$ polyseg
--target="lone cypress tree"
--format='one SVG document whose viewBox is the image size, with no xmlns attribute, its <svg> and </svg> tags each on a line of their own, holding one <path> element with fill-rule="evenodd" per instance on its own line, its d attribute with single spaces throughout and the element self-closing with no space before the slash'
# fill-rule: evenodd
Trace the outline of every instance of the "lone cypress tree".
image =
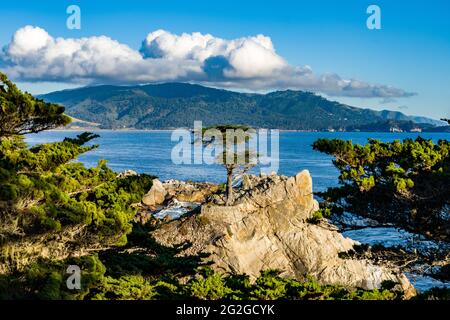
<svg viewBox="0 0 450 320">
<path fill-rule="evenodd" d="M 247 126 L 239 125 L 220 125 L 201 129 L 201 140 L 204 145 L 209 146 L 219 143 L 222 147 L 222 152 L 217 155 L 217 163 L 223 166 L 226 170 L 227 175 L 226 190 L 226 205 L 231 205 L 234 200 L 234 196 L 233 185 L 239 181 L 242 176 L 258 163 L 258 155 L 254 150 L 250 150 L 248 144 L 255 130 Z"/>
</svg>

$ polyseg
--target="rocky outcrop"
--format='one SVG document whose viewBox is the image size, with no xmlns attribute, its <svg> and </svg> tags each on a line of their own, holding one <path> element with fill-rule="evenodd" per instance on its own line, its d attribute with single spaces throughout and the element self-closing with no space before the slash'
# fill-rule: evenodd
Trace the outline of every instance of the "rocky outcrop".
<svg viewBox="0 0 450 320">
<path fill-rule="evenodd" d="M 167 193 L 166 199 L 170 201 L 171 200 L 176 200 L 180 202 L 191 202 L 202 203 L 206 201 L 211 195 L 216 193 L 219 189 L 218 185 L 210 183 L 202 183 L 198 182 L 192 183 L 188 183 L 183 181 L 173 180 L 165 181 L 163 185 Z"/>
<path fill-rule="evenodd" d="M 153 207 L 161 204 L 164 203 L 167 192 L 160 181 L 158 179 L 154 179 L 152 182 L 152 186 L 148 193 L 144 195 L 143 200 L 142 198 L 142 203 L 150 207 Z"/>
<path fill-rule="evenodd" d="M 306 221 L 318 207 L 317 201 L 313 198 L 311 177 L 308 171 L 302 171 L 294 177 L 282 177 L 274 175 L 263 177 L 248 176 L 244 180 L 243 186 L 237 193 L 235 203 L 231 206 L 214 204 L 221 202 L 219 198 L 203 204 L 199 213 L 166 223 L 152 233 L 155 239 L 163 245 L 173 245 L 188 241 L 193 245 L 182 253 L 188 255 L 195 255 L 201 252 L 210 253 L 208 258 L 216 270 L 248 274 L 252 278 L 257 277 L 262 269 L 280 269 L 283 276 L 295 278 L 300 280 L 309 275 L 326 284 L 336 284 L 367 289 L 379 288 L 384 279 L 398 282 L 398 287 L 405 291 L 407 298 L 416 292 L 406 277 L 392 269 L 374 265 L 367 260 L 345 259 L 339 258 L 339 253 L 351 250 L 356 242 L 343 236 L 328 226 L 311 224 Z"/>
<path fill-rule="evenodd" d="M 142 198 L 142 203 L 149 207 L 156 207 L 161 204 L 175 201 L 182 202 L 187 202 L 204 203 L 208 198 L 219 190 L 219 186 L 211 183 L 188 183 L 183 181 L 173 180 L 169 180 L 162 183 L 157 179 L 154 179 L 152 186 L 148 193 Z"/>
<path fill-rule="evenodd" d="M 124 178 L 132 176 L 137 176 L 139 175 L 136 171 L 132 170 L 126 170 L 122 172 L 117 175 L 117 178 Z"/>
</svg>

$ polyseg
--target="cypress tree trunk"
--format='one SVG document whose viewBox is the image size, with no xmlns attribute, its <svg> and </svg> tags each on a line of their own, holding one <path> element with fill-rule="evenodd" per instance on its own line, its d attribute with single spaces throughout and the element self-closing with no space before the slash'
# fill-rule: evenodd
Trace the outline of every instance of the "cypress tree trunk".
<svg viewBox="0 0 450 320">
<path fill-rule="evenodd" d="M 232 204 L 233 200 L 233 187 L 232 189 L 233 173 L 234 169 L 229 167 L 228 169 L 227 167 L 227 176 L 226 195 L 227 195 L 226 204 L 227 206 Z"/>
</svg>

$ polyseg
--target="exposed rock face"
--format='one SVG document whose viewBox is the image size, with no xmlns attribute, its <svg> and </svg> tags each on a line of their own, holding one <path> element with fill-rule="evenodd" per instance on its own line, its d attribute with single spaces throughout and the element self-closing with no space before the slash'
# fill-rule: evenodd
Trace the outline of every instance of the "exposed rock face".
<svg viewBox="0 0 450 320">
<path fill-rule="evenodd" d="M 188 183 L 183 181 L 173 180 L 169 180 L 162 183 L 157 179 L 153 179 L 153 184 L 150 190 L 142 199 L 142 203 L 149 207 L 154 207 L 175 200 L 182 202 L 194 202 L 201 203 L 205 202 L 208 197 L 217 192 L 219 188 L 218 185 L 210 183 Z"/>
<path fill-rule="evenodd" d="M 117 175 L 117 178 L 125 178 L 131 176 L 136 176 L 139 174 L 136 171 L 132 170 L 126 170 L 122 172 Z"/>
<path fill-rule="evenodd" d="M 143 197 L 142 202 L 146 205 L 152 207 L 164 203 L 167 192 L 164 188 L 162 184 L 158 179 L 154 179 L 152 183 L 152 186 L 148 193 Z"/>
<path fill-rule="evenodd" d="M 171 200 L 175 199 L 181 202 L 196 202 L 201 203 L 205 202 L 208 197 L 213 194 L 217 192 L 219 188 L 218 185 L 210 183 L 187 183 L 183 181 L 173 180 L 169 180 L 164 182 L 163 186 L 167 192 L 166 199 Z"/>
<path fill-rule="evenodd" d="M 313 199 L 311 177 L 308 171 L 302 171 L 294 177 L 281 177 L 274 175 L 262 178 L 248 177 L 244 180 L 243 187 L 237 194 L 235 203 L 231 206 L 216 205 L 210 202 L 202 205 L 201 212 L 179 220 L 175 220 L 163 225 L 152 233 L 156 240 L 165 245 L 172 245 L 188 241 L 193 244 L 183 254 L 197 254 L 201 252 L 207 252 L 214 268 L 219 271 L 244 273 L 254 278 L 258 276 L 261 270 L 270 269 L 282 269 L 282 275 L 302 280 L 308 274 L 325 284 L 336 284 L 367 289 L 379 288 L 383 280 L 394 280 L 405 292 L 407 297 L 414 295 L 416 291 L 404 275 L 380 266 L 376 266 L 365 260 L 345 259 L 338 258 L 338 253 L 350 250 L 356 242 L 325 226 L 309 224 L 305 221 L 318 207 L 317 201 Z"/>
</svg>

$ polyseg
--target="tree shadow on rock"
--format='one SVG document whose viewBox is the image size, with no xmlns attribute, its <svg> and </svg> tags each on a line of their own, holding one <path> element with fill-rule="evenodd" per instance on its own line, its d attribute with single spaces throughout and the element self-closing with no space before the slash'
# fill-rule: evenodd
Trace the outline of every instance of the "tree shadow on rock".
<svg viewBox="0 0 450 320">
<path fill-rule="evenodd" d="M 184 255 L 181 253 L 192 245 L 189 241 L 172 247 L 161 245 L 152 237 L 150 233 L 155 228 L 148 224 L 144 225 L 138 223 L 134 223 L 132 232 L 128 237 L 128 244 L 122 248 L 107 250 L 98 255 L 107 268 L 107 274 L 114 277 L 118 277 L 128 275 L 141 275 L 148 278 L 169 279 L 175 277 L 180 278 L 194 275 L 199 267 L 211 264 L 204 261 L 210 254 L 204 253 L 196 255 Z"/>
</svg>

